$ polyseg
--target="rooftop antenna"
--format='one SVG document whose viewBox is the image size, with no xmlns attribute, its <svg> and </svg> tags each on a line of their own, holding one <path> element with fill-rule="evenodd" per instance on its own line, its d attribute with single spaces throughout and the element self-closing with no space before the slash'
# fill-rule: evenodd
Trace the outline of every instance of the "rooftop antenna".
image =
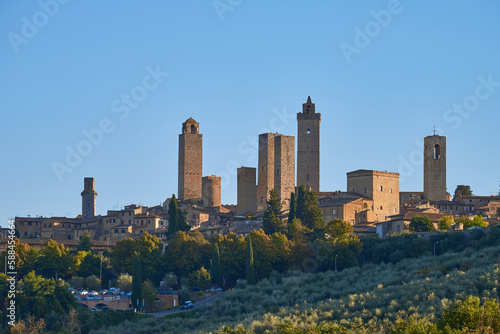
<svg viewBox="0 0 500 334">
<path fill-rule="evenodd" d="M 434 124 L 434 137 L 436 134 L 436 126 Z"/>
</svg>

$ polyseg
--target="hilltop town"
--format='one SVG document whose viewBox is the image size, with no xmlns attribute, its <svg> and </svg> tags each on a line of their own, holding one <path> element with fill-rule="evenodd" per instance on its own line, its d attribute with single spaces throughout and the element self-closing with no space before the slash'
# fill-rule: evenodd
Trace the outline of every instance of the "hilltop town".
<svg viewBox="0 0 500 334">
<path fill-rule="evenodd" d="M 491 224 L 499 224 L 500 196 L 477 196 L 470 194 L 458 193 L 453 196 L 447 192 L 446 176 L 447 166 L 446 137 L 435 134 L 424 138 L 424 174 L 423 191 L 400 191 L 399 174 L 394 172 L 359 169 L 346 173 L 347 183 L 345 191 L 337 191 L 320 189 L 320 155 L 321 113 L 316 112 L 316 107 L 309 96 L 297 116 L 297 138 L 276 133 L 264 133 L 259 135 L 258 167 L 241 166 L 237 171 L 237 205 L 221 205 L 221 176 L 203 176 L 203 136 L 200 132 L 200 124 L 190 117 L 182 125 L 182 131 L 179 135 L 178 180 L 177 200 L 179 207 L 184 211 L 191 230 L 199 231 L 208 239 L 213 236 L 234 233 L 245 237 L 252 231 L 262 228 L 264 212 L 272 189 L 276 189 L 280 195 L 282 220 L 288 216 L 291 196 L 301 185 L 315 193 L 325 221 L 340 219 L 352 225 L 354 233 L 361 236 L 378 235 L 382 237 L 407 230 L 412 219 L 416 216 L 428 216 L 436 228 L 443 216 L 459 217 L 466 216 L 472 218 L 479 214 Z M 15 217 L 15 225 L 19 238 L 38 250 L 52 238 L 73 250 L 86 232 L 92 237 L 94 250 L 110 249 L 120 240 L 127 238 L 137 238 L 147 232 L 166 242 L 169 222 L 168 208 L 172 198 L 165 200 L 163 204 L 149 207 L 135 204 L 126 205 L 122 210 L 108 210 L 106 215 L 96 215 L 97 193 L 94 178 L 89 177 L 84 180 L 82 196 L 82 213 L 76 217 Z M 450 225 L 450 229 L 461 230 L 464 225 L 459 223 Z M 326 143 L 323 148 L 328 153 L 331 149 Z"/>
</svg>

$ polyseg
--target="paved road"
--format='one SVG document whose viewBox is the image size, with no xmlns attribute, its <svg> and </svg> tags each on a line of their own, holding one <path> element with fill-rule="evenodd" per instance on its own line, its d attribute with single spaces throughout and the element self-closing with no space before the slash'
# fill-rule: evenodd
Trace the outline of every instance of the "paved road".
<svg viewBox="0 0 500 334">
<path fill-rule="evenodd" d="M 194 305 L 193 309 L 195 309 L 201 306 L 208 305 L 212 304 L 214 301 L 218 299 L 224 295 L 224 292 L 222 292 L 206 298 L 203 298 L 196 303 L 194 303 Z M 156 317 L 161 317 L 166 315 L 173 314 L 181 312 L 188 312 L 191 310 L 184 310 L 176 309 L 174 310 L 157 312 L 153 313 L 147 313 L 153 315 Z"/>
</svg>

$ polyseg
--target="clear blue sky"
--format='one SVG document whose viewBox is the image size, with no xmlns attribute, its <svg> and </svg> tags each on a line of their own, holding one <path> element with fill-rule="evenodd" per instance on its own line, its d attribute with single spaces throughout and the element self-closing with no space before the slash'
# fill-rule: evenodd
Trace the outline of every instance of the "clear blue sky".
<svg viewBox="0 0 500 334">
<path fill-rule="evenodd" d="M 500 30 L 500 1 L 468 1 L 296 1 L 230 0 L 212 1 L 73 1 L 55 6 L 53 0 L 34 1 L 3 1 L 0 5 L 0 66 L 1 154 L 0 204 L 1 224 L 5 226 L 8 218 L 20 215 L 79 215 L 84 176 L 96 177 L 98 215 L 131 203 L 155 206 L 177 191 L 178 136 L 182 123 L 191 116 L 199 122 L 204 138 L 204 175 L 224 175 L 222 203 L 236 203 L 235 167 L 258 165 L 251 142 L 259 133 L 271 130 L 296 136 L 295 115 L 310 94 L 322 116 L 321 159 L 321 190 L 346 190 L 346 172 L 362 168 L 402 172 L 401 190 L 421 191 L 423 187 L 421 157 L 422 139 L 431 133 L 435 124 L 448 139 L 448 192 L 453 192 L 457 184 L 470 184 L 475 194 L 488 195 L 499 190 Z M 53 162 L 66 165 L 67 150 L 78 150 L 88 154 L 57 178 Z M 99 128 L 106 130 L 102 139 L 96 136 L 90 148 L 86 145 L 84 132 Z M 121 102 L 132 93 L 140 102 Z M 467 109 L 453 109 L 454 104 L 465 104 Z M 157 70 L 156 80 L 148 74 Z"/>
</svg>

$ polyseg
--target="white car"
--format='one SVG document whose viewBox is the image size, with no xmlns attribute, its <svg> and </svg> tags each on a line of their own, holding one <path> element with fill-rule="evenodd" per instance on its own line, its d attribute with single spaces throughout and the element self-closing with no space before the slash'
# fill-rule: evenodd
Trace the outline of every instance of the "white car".
<svg viewBox="0 0 500 334">
<path fill-rule="evenodd" d="M 81 293 L 79 294 L 84 295 L 88 295 L 88 291 L 87 290 L 83 290 L 79 292 Z"/>
</svg>

